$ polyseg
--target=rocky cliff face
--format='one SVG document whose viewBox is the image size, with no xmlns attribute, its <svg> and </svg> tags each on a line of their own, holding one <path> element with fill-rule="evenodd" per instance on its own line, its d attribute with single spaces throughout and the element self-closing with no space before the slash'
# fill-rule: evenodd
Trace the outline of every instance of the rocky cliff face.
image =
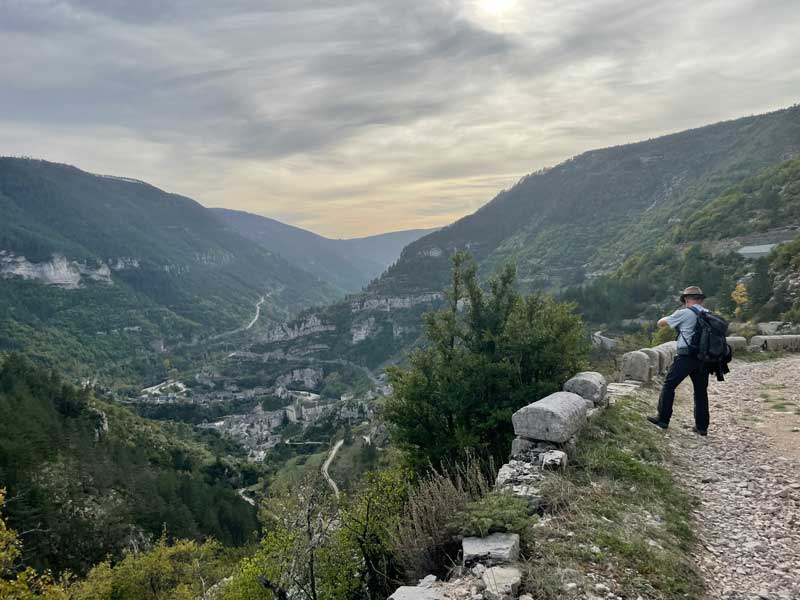
<svg viewBox="0 0 800 600">
<path fill-rule="evenodd" d="M 111 284 L 111 270 L 107 264 L 101 264 L 95 267 L 85 263 L 68 260 L 65 256 L 56 254 L 48 261 L 35 263 L 30 261 L 25 256 L 19 256 L 9 251 L 0 251 L 0 275 L 5 278 L 18 277 L 68 289 L 74 289 L 79 287 L 88 280 L 107 284 Z"/>
</svg>

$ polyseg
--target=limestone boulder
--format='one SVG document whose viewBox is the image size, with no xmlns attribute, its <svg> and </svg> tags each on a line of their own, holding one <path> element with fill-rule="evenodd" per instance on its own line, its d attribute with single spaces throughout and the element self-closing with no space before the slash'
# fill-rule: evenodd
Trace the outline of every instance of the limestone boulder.
<svg viewBox="0 0 800 600">
<path fill-rule="evenodd" d="M 519 535 L 511 533 L 495 533 L 483 538 L 473 537 L 467 537 L 462 540 L 463 563 L 465 567 L 470 567 L 478 563 L 488 566 L 514 563 L 519 559 L 520 541 Z"/>
<path fill-rule="evenodd" d="M 650 373 L 651 366 L 650 359 L 646 354 L 640 351 L 632 351 L 624 354 L 622 358 L 622 371 L 624 378 L 647 383 L 651 380 Z"/>
<path fill-rule="evenodd" d="M 590 409 L 596 406 L 601 406 L 606 404 L 607 396 L 607 382 L 604 376 L 597 372 L 588 371 L 579 373 L 570 379 L 564 384 L 563 388 L 565 392 L 571 392 L 580 396 L 592 403 Z"/>
<path fill-rule="evenodd" d="M 589 409 L 586 402 L 580 395 L 570 392 L 557 392 L 524 407 L 515 412 L 512 416 L 513 427 L 516 435 L 527 439 L 549 441 L 559 443 L 565 442 L 577 433 L 586 421 L 586 415 Z"/>
</svg>

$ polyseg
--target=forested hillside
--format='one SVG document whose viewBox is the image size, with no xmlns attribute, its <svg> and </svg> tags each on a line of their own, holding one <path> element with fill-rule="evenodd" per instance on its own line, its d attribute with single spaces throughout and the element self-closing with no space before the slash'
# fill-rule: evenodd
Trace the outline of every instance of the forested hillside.
<svg viewBox="0 0 800 600">
<path fill-rule="evenodd" d="M 633 144 L 589 151 L 554 167 L 527 176 L 510 189 L 502 192 L 478 211 L 409 245 L 396 265 L 372 287 L 376 292 L 390 294 L 441 289 L 447 275 L 448 257 L 457 249 L 469 249 L 485 274 L 506 261 L 517 261 L 522 287 L 558 289 L 580 283 L 593 274 L 609 272 L 621 264 L 626 257 L 652 247 L 670 225 L 708 203 L 732 185 L 800 152 L 800 105 L 776 112 L 729 121 Z"/>
<path fill-rule="evenodd" d="M 153 349 L 244 326 L 254 315 L 256 302 L 263 296 L 262 315 L 282 319 L 307 306 L 323 303 L 337 296 L 334 288 L 226 228 L 212 213 L 191 199 L 164 192 L 142 182 L 90 174 L 69 166 L 33 160 L 2 158 L 0 162 L 0 327 L 0 350 L 22 350 L 42 362 L 86 376 L 139 376 L 152 370 Z"/>
<path fill-rule="evenodd" d="M 125 551 L 143 548 L 162 535 L 200 539 L 210 535 L 230 546 L 248 541 L 258 528 L 254 509 L 237 496 L 234 486 L 243 483 L 234 449 L 212 436 L 201 442 L 189 427 L 152 422 L 94 398 L 90 392 L 68 385 L 57 375 L 38 368 L 20 356 L 11 354 L 0 367 L 0 480 L 8 495 L 5 511 L 11 525 L 21 533 L 25 551 L 23 561 L 30 565 L 80 573 L 108 557 L 120 559 Z"/>
<path fill-rule="evenodd" d="M 800 157 L 769 168 L 722 193 L 710 203 L 695 211 L 657 236 L 655 248 L 631 255 L 618 270 L 585 286 L 567 290 L 563 296 L 579 303 L 585 316 L 594 323 L 611 323 L 643 315 L 655 317 L 674 304 L 677 290 L 689 284 L 700 285 L 709 297 L 707 304 L 730 316 L 759 320 L 787 319 L 800 322 Z M 741 255 L 737 250 L 752 245 L 772 246 L 781 242 L 768 255 L 754 260 Z M 738 303 L 733 296 L 738 285 L 740 292 Z"/>
<path fill-rule="evenodd" d="M 357 292 L 373 279 L 381 275 L 386 268 L 396 261 L 403 247 L 433 230 L 411 230 L 394 232 L 361 238 L 345 239 L 332 239 L 264 217 L 245 212 L 225 209 L 212 209 L 217 216 L 230 226 L 232 230 L 270 250 L 279 254 L 295 265 L 338 287 L 344 293 Z"/>
</svg>

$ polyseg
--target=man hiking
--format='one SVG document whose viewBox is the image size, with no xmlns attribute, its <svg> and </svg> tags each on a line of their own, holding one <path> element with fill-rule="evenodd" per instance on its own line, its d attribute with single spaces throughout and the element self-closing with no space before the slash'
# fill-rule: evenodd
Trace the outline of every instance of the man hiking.
<svg viewBox="0 0 800 600">
<path fill-rule="evenodd" d="M 707 390 L 709 381 L 709 370 L 705 363 L 697 356 L 696 350 L 691 346 L 698 320 L 698 315 L 702 312 L 709 312 L 703 306 L 705 296 L 698 286 L 689 286 L 680 294 L 680 301 L 684 308 L 679 309 L 669 316 L 663 318 L 658 321 L 658 327 L 668 326 L 677 331 L 677 355 L 664 381 L 658 404 L 658 416 L 648 417 L 648 421 L 663 429 L 667 429 L 672 416 L 675 391 L 678 386 L 687 376 L 691 378 L 694 392 L 694 410 L 695 426 L 692 431 L 706 437 L 709 424 L 709 411 Z"/>
</svg>

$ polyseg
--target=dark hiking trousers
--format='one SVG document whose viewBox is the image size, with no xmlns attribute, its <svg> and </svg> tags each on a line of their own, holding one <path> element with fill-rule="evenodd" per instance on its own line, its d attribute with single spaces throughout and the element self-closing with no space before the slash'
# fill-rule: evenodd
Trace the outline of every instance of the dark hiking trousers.
<svg viewBox="0 0 800 600">
<path fill-rule="evenodd" d="M 687 376 L 691 378 L 694 390 L 694 415 L 696 428 L 703 431 L 708 430 L 709 422 L 709 411 L 707 390 L 709 378 L 709 373 L 706 367 L 697 357 L 683 354 L 678 354 L 665 379 L 659 400 L 658 412 L 660 421 L 664 423 L 669 423 L 672 416 L 675 391 L 678 386 Z"/>
</svg>

